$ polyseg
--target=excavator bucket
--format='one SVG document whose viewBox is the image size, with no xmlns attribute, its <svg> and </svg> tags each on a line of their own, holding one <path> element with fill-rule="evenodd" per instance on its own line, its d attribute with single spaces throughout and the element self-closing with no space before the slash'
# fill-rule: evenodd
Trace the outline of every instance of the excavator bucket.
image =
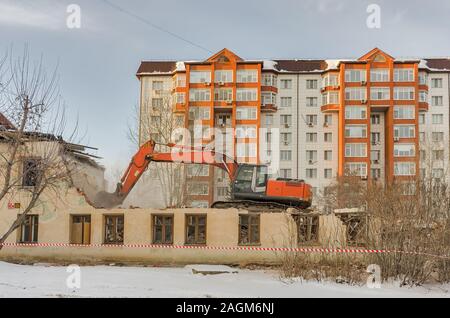
<svg viewBox="0 0 450 318">
<path fill-rule="evenodd" d="M 97 193 L 91 202 L 92 205 L 96 208 L 101 209 L 99 208 L 110 209 L 116 207 L 123 203 L 124 199 L 123 197 L 116 192 L 112 193 L 102 191 Z"/>
</svg>

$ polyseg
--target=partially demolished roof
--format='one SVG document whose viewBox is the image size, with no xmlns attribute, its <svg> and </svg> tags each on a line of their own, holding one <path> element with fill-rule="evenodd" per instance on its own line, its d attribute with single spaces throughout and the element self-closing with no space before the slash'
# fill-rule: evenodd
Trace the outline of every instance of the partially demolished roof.
<svg viewBox="0 0 450 318">
<path fill-rule="evenodd" d="M 42 133 L 38 132 L 24 132 L 22 138 L 23 141 L 27 142 L 40 142 L 44 141 L 57 142 L 61 144 L 64 148 L 65 152 L 77 160 L 83 162 L 92 166 L 99 169 L 105 169 L 95 160 L 102 158 L 88 152 L 88 150 L 99 150 L 93 147 L 67 142 L 61 136 L 57 136 L 53 134 Z M 18 132 L 14 129 L 6 130 L 0 131 L 0 142 L 7 142 L 14 139 L 15 136 Z"/>
</svg>

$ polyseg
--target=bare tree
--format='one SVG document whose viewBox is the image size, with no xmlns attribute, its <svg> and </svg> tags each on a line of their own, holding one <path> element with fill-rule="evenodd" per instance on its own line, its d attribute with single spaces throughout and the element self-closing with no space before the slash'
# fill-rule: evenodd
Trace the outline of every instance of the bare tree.
<svg viewBox="0 0 450 318">
<path fill-rule="evenodd" d="M 7 238 L 26 221 L 28 214 L 51 196 L 51 192 L 58 192 L 62 182 L 70 182 L 71 170 L 73 165 L 67 151 L 70 144 L 61 137 L 65 129 L 65 111 L 58 92 L 56 66 L 52 73 L 47 74 L 43 64 L 42 56 L 38 61 L 31 61 L 28 48 L 25 47 L 23 55 L 16 57 L 11 49 L 8 59 L 3 61 L 0 71 L 2 75 L 0 95 L 0 113 L 10 120 L 13 127 L 7 127 L 0 131 L 0 146 L 2 150 L 0 154 L 0 200 L 11 200 L 17 197 L 21 198 L 21 211 L 17 218 L 6 232 L 0 238 L 0 249 Z M 76 135 L 72 134 L 69 139 Z"/>
<path fill-rule="evenodd" d="M 150 139 L 154 140 L 157 144 L 156 150 L 160 152 L 171 152 L 170 148 L 163 145 L 170 143 L 177 142 L 177 140 L 173 140 L 174 133 L 177 128 L 184 127 L 184 116 L 174 114 L 173 109 L 172 95 L 166 93 L 162 93 L 161 97 L 150 100 L 144 100 L 142 109 L 135 107 L 134 115 L 128 131 L 128 138 L 136 148 L 141 144 Z M 142 176 L 141 185 L 146 189 L 156 181 L 160 184 L 162 198 L 166 207 L 181 207 L 185 205 L 186 201 L 186 196 L 185 189 L 186 183 L 185 172 L 185 165 L 177 163 L 155 163 L 150 164 L 147 174 Z"/>
</svg>

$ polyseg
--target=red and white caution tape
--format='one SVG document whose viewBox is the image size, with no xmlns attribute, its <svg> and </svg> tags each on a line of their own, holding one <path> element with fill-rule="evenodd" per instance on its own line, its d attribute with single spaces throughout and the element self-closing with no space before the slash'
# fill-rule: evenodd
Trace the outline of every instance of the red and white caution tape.
<svg viewBox="0 0 450 318">
<path fill-rule="evenodd" d="M 317 253 L 336 254 L 389 254 L 399 253 L 413 255 L 421 255 L 438 258 L 446 259 L 450 259 L 450 256 L 430 254 L 431 253 L 392 250 L 378 249 L 352 249 L 330 248 L 288 247 L 269 247 L 247 246 L 218 246 L 196 245 L 147 244 L 91 244 L 87 245 L 81 244 L 59 243 L 2 243 L 0 246 L 7 247 L 12 247 L 35 248 L 40 247 L 47 248 L 51 247 L 88 248 L 131 248 L 176 249 L 218 250 L 229 251 L 260 251 L 283 252 Z"/>
</svg>

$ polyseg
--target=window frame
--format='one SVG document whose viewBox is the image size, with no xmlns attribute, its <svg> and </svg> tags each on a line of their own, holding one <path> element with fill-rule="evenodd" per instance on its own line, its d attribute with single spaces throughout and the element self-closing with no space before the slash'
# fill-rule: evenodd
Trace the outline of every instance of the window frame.
<svg viewBox="0 0 450 318">
<path fill-rule="evenodd" d="M 151 214 L 152 238 L 152 244 L 168 245 L 172 245 L 174 242 L 174 214 L 160 214 L 156 213 L 158 214 Z M 160 226 L 161 226 L 161 235 L 162 239 L 160 243 L 156 239 L 156 218 L 159 218 L 157 217 L 161 217 L 163 222 Z M 171 219 L 171 226 L 170 241 L 166 241 L 166 228 L 167 224 L 165 222 L 166 219 Z"/>
<path fill-rule="evenodd" d="M 185 245 L 206 245 L 207 243 L 207 214 L 186 214 L 185 217 Z M 188 241 L 188 234 L 189 230 L 188 227 L 193 225 L 189 225 L 189 218 L 193 216 L 196 220 L 196 221 L 194 225 L 194 241 L 193 243 Z M 205 237 L 204 241 L 200 241 L 198 240 L 199 232 L 199 226 L 200 226 L 198 221 L 200 217 L 204 217 L 205 221 L 203 227 L 204 225 L 205 231 Z"/>
<path fill-rule="evenodd" d="M 247 214 L 239 214 L 238 231 L 238 245 L 243 246 L 250 246 L 261 245 L 261 214 L 259 213 L 249 213 Z M 248 242 L 243 242 L 242 239 L 243 238 L 241 233 L 242 229 L 241 228 L 243 224 L 242 223 L 242 217 L 248 217 L 248 224 L 247 222 L 248 229 L 247 238 Z M 257 241 L 252 241 L 252 235 L 254 226 L 255 227 L 257 227 L 258 237 Z M 252 224 L 251 220 L 255 218 L 257 219 L 257 224 Z"/>
</svg>

